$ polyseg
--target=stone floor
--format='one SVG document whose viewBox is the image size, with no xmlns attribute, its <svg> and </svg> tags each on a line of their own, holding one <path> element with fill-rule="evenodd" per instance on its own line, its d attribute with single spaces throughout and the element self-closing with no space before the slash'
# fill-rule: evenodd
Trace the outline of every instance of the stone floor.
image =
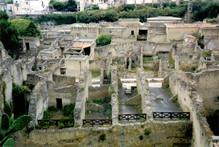
<svg viewBox="0 0 219 147">
<path fill-rule="evenodd" d="M 129 98 L 126 94 L 125 96 L 125 89 L 126 88 L 122 87 L 119 92 L 120 97 L 119 100 L 120 103 L 119 108 L 119 113 L 122 114 L 136 114 L 137 113 L 136 110 L 131 107 L 132 106 L 125 105 L 125 101 Z"/>
<path fill-rule="evenodd" d="M 155 112 L 178 112 L 182 111 L 182 109 L 174 103 L 168 100 L 171 98 L 171 94 L 167 91 L 162 88 L 161 85 L 162 85 L 160 80 L 156 80 L 156 78 L 153 82 L 149 83 L 149 89 L 150 95 L 152 106 L 152 111 Z"/>
</svg>

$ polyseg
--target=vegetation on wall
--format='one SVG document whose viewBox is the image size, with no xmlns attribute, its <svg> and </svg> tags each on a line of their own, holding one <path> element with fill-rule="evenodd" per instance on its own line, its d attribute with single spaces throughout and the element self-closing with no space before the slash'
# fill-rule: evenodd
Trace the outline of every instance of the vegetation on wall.
<svg viewBox="0 0 219 147">
<path fill-rule="evenodd" d="M 28 87 L 21 85 L 21 86 L 14 83 L 12 85 L 12 90 L 13 106 L 13 111 L 15 115 L 15 117 L 16 117 L 20 116 L 24 114 L 28 114 L 28 106 L 29 104 L 27 100 L 28 93 L 29 95 L 31 91 Z"/>
<path fill-rule="evenodd" d="M 111 43 L 111 39 L 113 37 L 111 35 L 103 34 L 99 36 L 96 41 L 97 46 L 103 46 L 107 45 Z"/>
</svg>

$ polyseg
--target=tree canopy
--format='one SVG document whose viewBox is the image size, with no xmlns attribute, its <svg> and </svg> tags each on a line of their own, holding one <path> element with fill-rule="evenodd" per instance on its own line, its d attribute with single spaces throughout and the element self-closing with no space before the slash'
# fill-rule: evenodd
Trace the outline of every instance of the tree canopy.
<svg viewBox="0 0 219 147">
<path fill-rule="evenodd" d="M 193 17 L 191 18 L 195 21 L 201 21 L 206 18 L 216 18 L 219 14 L 219 4 L 218 2 L 214 2 L 209 0 L 207 1 L 203 1 L 199 0 L 194 2 L 193 1 L 192 7 L 192 11 Z"/>
<path fill-rule="evenodd" d="M 18 49 L 19 44 L 18 43 L 18 34 L 19 36 L 17 29 L 8 21 L 8 17 L 6 13 L 4 11 L 0 11 L 0 40 L 3 44 L 5 49 L 9 51 L 9 54 L 13 55 L 12 54 L 16 51 L 14 50 Z"/>
<path fill-rule="evenodd" d="M 20 36 L 24 36 L 35 37 L 40 36 L 41 32 L 39 27 L 30 20 L 26 19 L 16 18 L 18 19 L 15 19 L 11 20 L 12 25 L 16 28 L 17 28 L 19 35 Z"/>
<path fill-rule="evenodd" d="M 177 4 L 173 2 L 171 3 L 163 3 L 163 7 L 161 8 L 159 4 L 155 4 L 137 5 L 138 6 L 130 5 L 122 5 L 115 8 L 110 8 L 107 10 L 100 10 L 95 6 L 94 5 L 92 10 L 87 10 L 80 12 L 71 14 L 63 15 L 43 15 L 39 17 L 35 20 L 37 23 L 41 23 L 49 21 L 53 21 L 56 25 L 65 24 L 69 24 L 77 22 L 78 23 L 90 23 L 94 22 L 97 23 L 101 21 L 113 22 L 118 20 L 120 18 L 139 18 L 141 22 L 146 22 L 147 18 L 161 16 L 168 16 L 179 17 L 183 18 L 184 17 L 187 10 L 188 2 L 184 2 L 179 4 L 180 5 L 175 5 Z M 219 3 L 214 2 L 210 0 L 208 0 L 205 2 L 200 1 L 196 2 L 192 2 L 192 15 L 193 21 L 201 21 L 206 18 L 216 18 L 219 12 Z M 59 8 L 64 9 L 61 5 Z M 53 2 L 57 2 L 54 0 L 50 1 Z"/>
<path fill-rule="evenodd" d="M 50 3 L 51 4 L 53 5 L 54 9 L 56 9 L 58 11 L 69 11 L 73 12 L 77 11 L 77 2 L 76 4 L 75 0 L 69 0 L 66 2 L 60 2 L 55 0 L 51 0 Z"/>
<path fill-rule="evenodd" d="M 95 5 L 92 7 L 92 10 L 99 10 L 99 6 Z"/>
</svg>

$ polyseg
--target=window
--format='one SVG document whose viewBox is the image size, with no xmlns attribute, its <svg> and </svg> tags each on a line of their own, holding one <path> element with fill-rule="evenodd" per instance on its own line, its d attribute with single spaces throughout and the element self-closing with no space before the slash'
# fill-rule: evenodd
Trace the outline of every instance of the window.
<svg viewBox="0 0 219 147">
<path fill-rule="evenodd" d="M 131 34 L 132 35 L 134 35 L 134 31 L 132 29 Z"/>
</svg>

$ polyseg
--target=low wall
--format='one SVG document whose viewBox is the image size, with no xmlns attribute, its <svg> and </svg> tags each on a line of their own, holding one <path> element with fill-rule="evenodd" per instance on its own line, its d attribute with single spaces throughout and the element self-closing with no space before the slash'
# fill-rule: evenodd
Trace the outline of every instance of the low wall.
<svg viewBox="0 0 219 147">
<path fill-rule="evenodd" d="M 102 99 L 106 97 L 110 97 L 109 88 L 109 86 L 108 85 L 104 85 L 100 87 L 89 87 L 88 99 L 92 101 L 93 100 L 98 100 Z"/>
<path fill-rule="evenodd" d="M 85 117 L 85 105 L 88 98 L 88 88 L 90 83 L 91 75 L 89 70 L 87 69 L 83 69 L 79 77 L 79 81 L 78 84 L 76 100 L 75 105 L 74 113 L 74 117 L 76 125 L 80 126 L 82 125 L 82 121 Z"/>
<path fill-rule="evenodd" d="M 34 125 L 36 124 L 38 119 L 42 119 L 43 117 L 43 115 L 44 109 L 45 111 L 48 105 L 48 97 L 47 82 L 45 81 L 40 81 L 42 82 L 37 82 L 39 83 L 35 86 L 31 95 L 30 98 L 28 114 L 29 115 L 33 118 L 31 119 L 33 119 L 29 125 L 30 125 L 30 127 L 36 126 Z"/>
<path fill-rule="evenodd" d="M 111 99 L 112 113 L 112 123 L 113 125 L 117 125 L 118 123 L 119 108 L 118 95 L 118 78 L 117 67 L 113 66 L 111 70 L 111 85 L 109 89 L 111 95 Z"/>
<path fill-rule="evenodd" d="M 159 122 L 158 121 L 151 123 L 143 123 L 123 125 L 118 125 L 110 127 L 90 128 L 72 128 L 56 130 L 34 130 L 29 133 L 28 137 L 21 132 L 16 132 L 15 147 L 28 147 L 32 146 L 36 147 L 45 146 L 52 146 L 50 147 L 59 146 L 72 146 L 77 147 L 88 146 L 93 147 L 102 146 L 107 147 L 112 146 L 119 147 L 117 146 L 138 147 L 144 147 L 142 146 L 150 147 L 154 146 L 171 147 L 175 145 L 180 144 L 186 146 L 191 143 L 192 133 L 191 135 L 192 129 L 192 123 L 188 121 L 174 122 Z M 105 135 L 105 140 L 101 141 L 100 138 L 101 135 Z M 149 135 L 145 135 L 145 130 L 149 130 Z"/>
</svg>

